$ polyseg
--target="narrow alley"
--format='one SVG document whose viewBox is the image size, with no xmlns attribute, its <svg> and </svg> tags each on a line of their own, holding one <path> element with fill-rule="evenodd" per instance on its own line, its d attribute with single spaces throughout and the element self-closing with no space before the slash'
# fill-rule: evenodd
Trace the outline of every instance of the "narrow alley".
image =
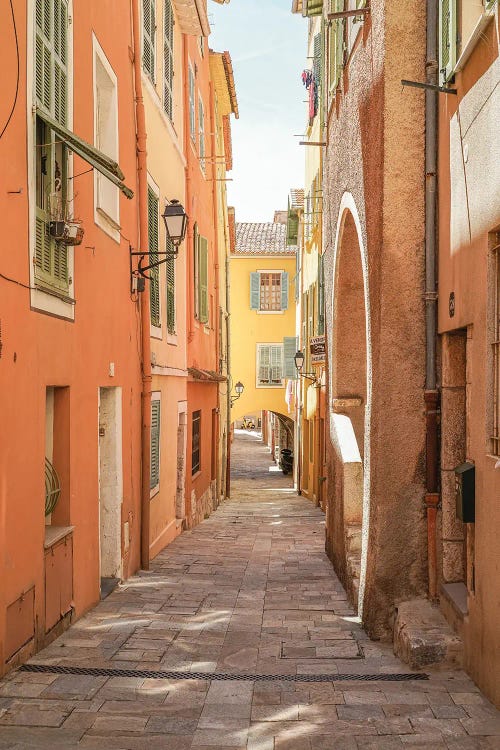
<svg viewBox="0 0 500 750">
<path fill-rule="evenodd" d="M 5 678 L 0 687 L 0 749 L 19 750 L 38 748 L 116 748 L 122 750 L 187 750 L 191 748 L 246 748 L 250 750 L 389 750 L 414 747 L 465 750 L 500 747 L 500 716 L 463 672 L 434 671 L 412 674 L 393 654 L 391 645 L 371 642 L 364 633 L 324 552 L 324 514 L 309 501 L 294 494 L 291 480 L 276 469 L 258 433 L 237 431 L 233 447 L 232 497 L 198 527 L 180 536 L 153 561 L 150 571 L 133 576 L 47 648 Z"/>
</svg>

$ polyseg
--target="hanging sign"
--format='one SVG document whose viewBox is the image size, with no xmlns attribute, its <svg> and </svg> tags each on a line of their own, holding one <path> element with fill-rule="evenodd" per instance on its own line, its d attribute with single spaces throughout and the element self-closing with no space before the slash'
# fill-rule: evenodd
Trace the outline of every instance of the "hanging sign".
<svg viewBox="0 0 500 750">
<path fill-rule="evenodd" d="M 310 344 L 311 364 L 320 364 L 325 362 L 326 352 L 326 348 L 325 335 L 310 338 Z"/>
</svg>

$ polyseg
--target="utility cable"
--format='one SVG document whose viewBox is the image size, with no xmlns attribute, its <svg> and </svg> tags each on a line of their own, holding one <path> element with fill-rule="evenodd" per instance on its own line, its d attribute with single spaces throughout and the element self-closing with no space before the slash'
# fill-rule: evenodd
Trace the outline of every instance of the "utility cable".
<svg viewBox="0 0 500 750">
<path fill-rule="evenodd" d="M 13 1 L 9 0 L 11 12 L 16 49 L 16 63 L 17 67 L 16 78 L 16 89 L 13 104 L 7 120 L 0 134 L 0 139 L 1 139 L 10 123 L 16 106 L 19 91 L 20 71 L 20 59 L 17 29 L 13 5 Z"/>
</svg>

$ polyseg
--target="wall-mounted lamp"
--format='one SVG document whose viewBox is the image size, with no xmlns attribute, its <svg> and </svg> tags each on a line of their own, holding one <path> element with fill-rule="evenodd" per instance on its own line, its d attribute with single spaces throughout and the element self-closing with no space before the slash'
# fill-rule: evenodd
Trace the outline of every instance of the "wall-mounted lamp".
<svg viewBox="0 0 500 750">
<path fill-rule="evenodd" d="M 157 267 L 161 264 L 166 262 L 169 257 L 177 257 L 179 248 L 185 237 L 188 221 L 188 217 L 182 204 L 177 200 L 173 199 L 166 204 L 162 218 L 164 222 L 168 239 L 173 249 L 162 251 L 157 250 L 150 252 L 130 252 L 132 267 L 132 256 L 139 256 L 139 263 L 136 271 L 133 271 L 131 266 L 131 273 L 133 278 L 141 277 L 150 279 L 151 277 L 146 275 L 147 271 Z M 144 266 L 143 263 L 146 256 L 151 260 L 153 253 L 156 258 L 154 262 L 150 262 L 149 265 Z M 142 289 L 138 283 L 135 291 L 143 291 L 144 287 L 144 282 L 142 282 Z"/>
<path fill-rule="evenodd" d="M 305 356 L 303 352 L 298 350 L 294 356 L 295 367 L 296 367 L 299 377 L 303 377 L 313 381 L 314 384 L 318 382 L 316 374 L 312 373 L 308 373 L 302 372 L 305 360 Z"/>
<path fill-rule="evenodd" d="M 235 402 L 240 398 L 244 390 L 244 385 L 240 382 L 242 381 L 238 381 L 235 386 L 235 390 L 236 394 L 235 396 L 230 396 L 230 402 L 231 408 Z"/>
</svg>

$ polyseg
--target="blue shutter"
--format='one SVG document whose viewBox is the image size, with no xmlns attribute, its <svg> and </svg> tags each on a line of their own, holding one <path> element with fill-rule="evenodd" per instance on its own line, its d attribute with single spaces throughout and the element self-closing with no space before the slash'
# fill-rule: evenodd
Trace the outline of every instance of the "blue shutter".
<svg viewBox="0 0 500 750">
<path fill-rule="evenodd" d="M 250 274 L 250 308 L 253 310 L 260 310 L 260 275 L 257 271 Z"/>
<path fill-rule="evenodd" d="M 287 272 L 283 272 L 281 276 L 281 310 L 288 310 L 288 276 L 289 276 Z"/>
<path fill-rule="evenodd" d="M 298 349 L 298 338 L 294 336 L 295 337 L 284 337 L 283 341 L 284 363 L 284 377 L 288 379 L 296 379 L 298 375 L 295 365 L 294 357 Z"/>
</svg>

